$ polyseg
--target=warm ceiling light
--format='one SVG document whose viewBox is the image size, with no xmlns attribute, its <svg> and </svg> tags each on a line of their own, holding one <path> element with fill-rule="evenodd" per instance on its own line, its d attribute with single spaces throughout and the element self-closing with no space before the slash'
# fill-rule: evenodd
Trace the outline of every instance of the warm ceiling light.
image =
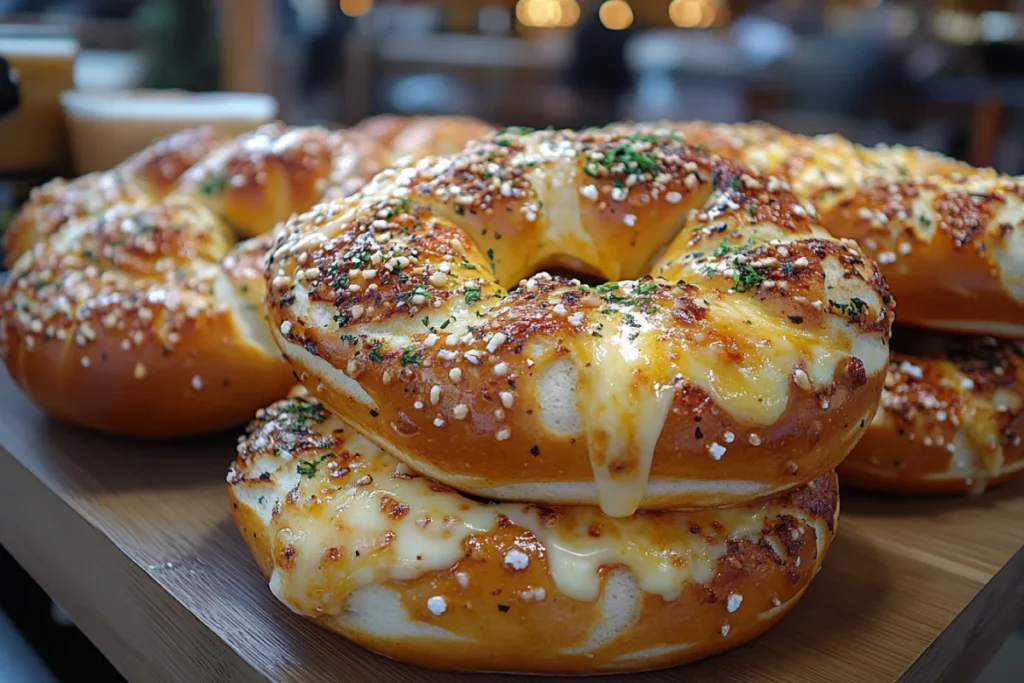
<svg viewBox="0 0 1024 683">
<path fill-rule="evenodd" d="M 580 17 L 581 11 L 577 0 L 559 0 L 559 4 L 561 8 L 562 14 L 561 20 L 559 23 L 560 26 L 570 27 L 577 24 Z"/>
<path fill-rule="evenodd" d="M 624 0 L 607 0 L 599 7 L 599 18 L 602 24 L 607 28 L 613 30 L 622 30 L 628 28 L 633 22 L 633 12 L 629 4 Z"/>
<path fill-rule="evenodd" d="M 525 26 L 532 27 L 548 27 L 557 26 L 563 23 L 563 3 L 558 0 L 519 0 L 516 6 L 516 16 L 518 21 Z M 578 18 L 578 6 L 577 8 L 577 20 Z"/>
<path fill-rule="evenodd" d="M 373 4 L 373 0 L 340 0 L 340 8 L 343 14 L 352 17 L 358 17 L 364 15 L 372 9 Z"/>
<path fill-rule="evenodd" d="M 704 19 L 705 12 L 703 3 L 699 0 L 673 0 L 669 6 L 669 15 L 672 22 L 677 26 L 683 28 L 691 28 L 701 26 Z"/>
</svg>

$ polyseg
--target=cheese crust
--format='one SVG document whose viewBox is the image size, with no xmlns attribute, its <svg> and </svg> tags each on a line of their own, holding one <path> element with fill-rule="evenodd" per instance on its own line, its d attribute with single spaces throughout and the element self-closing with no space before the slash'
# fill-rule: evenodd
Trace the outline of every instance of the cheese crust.
<svg viewBox="0 0 1024 683">
<path fill-rule="evenodd" d="M 683 664 L 735 647 L 766 631 L 793 607 L 819 569 L 836 530 L 839 508 L 836 476 L 829 472 L 786 494 L 733 508 L 693 512 L 640 512 L 625 518 L 611 518 L 593 508 L 481 503 L 407 469 L 311 399 L 284 399 L 259 413 L 239 442 L 237 459 L 227 477 L 234 519 L 276 597 L 294 611 L 380 654 L 428 668 L 569 674 L 637 671 Z"/>
</svg>

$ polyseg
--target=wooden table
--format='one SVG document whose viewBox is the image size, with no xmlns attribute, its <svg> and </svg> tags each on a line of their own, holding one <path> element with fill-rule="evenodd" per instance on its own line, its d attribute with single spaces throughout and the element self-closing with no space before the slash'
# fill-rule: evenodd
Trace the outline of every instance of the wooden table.
<svg viewBox="0 0 1024 683">
<path fill-rule="evenodd" d="M 223 483 L 236 439 L 231 434 L 194 441 L 146 445 L 104 438 L 50 422 L 21 396 L 4 371 L 0 373 L 0 540 L 129 680 L 206 682 L 251 681 L 523 681 L 524 677 L 451 675 L 425 671 L 379 658 L 303 621 L 273 599 L 231 522 Z M 760 683 L 923 681 L 968 681 L 984 666 L 1024 611 L 1024 481 L 976 499 L 886 500 L 846 495 L 839 534 L 822 571 L 796 609 L 766 636 L 744 647 L 696 665 L 634 677 L 603 678 L 641 683 L 676 681 L 756 681 Z"/>
</svg>

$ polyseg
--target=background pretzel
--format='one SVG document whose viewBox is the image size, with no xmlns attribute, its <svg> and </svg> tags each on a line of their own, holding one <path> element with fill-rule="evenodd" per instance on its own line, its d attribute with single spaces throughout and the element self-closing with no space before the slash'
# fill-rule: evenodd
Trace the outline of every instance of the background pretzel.
<svg viewBox="0 0 1024 683">
<path fill-rule="evenodd" d="M 34 192 L 6 237 L 14 260 L 10 277 L 0 290 L 0 349 L 11 375 L 36 403 L 57 418 L 112 433 L 146 436 L 178 435 L 210 431 L 244 423 L 258 407 L 284 395 L 293 379 L 268 335 L 263 310 L 263 262 L 269 236 L 233 247 L 235 236 L 267 233 L 277 222 L 316 203 L 325 192 L 351 193 L 388 161 L 388 152 L 363 136 L 316 127 L 294 128 L 272 123 L 227 142 L 208 129 L 187 130 L 153 144 L 114 169 L 69 181 L 58 179 Z"/>
<path fill-rule="evenodd" d="M 862 147 L 835 135 L 809 137 L 791 134 L 764 124 L 723 125 L 701 123 L 647 124 L 655 129 L 667 124 L 690 142 L 787 180 L 798 197 L 816 206 L 822 226 L 835 236 L 855 239 L 879 265 L 899 304 L 899 323 L 956 332 L 1024 337 L 1024 182 L 988 169 L 980 169 L 933 152 L 898 146 Z"/>
<path fill-rule="evenodd" d="M 484 138 L 497 131 L 494 127 L 476 118 L 465 116 L 405 116 L 390 114 L 382 114 L 365 119 L 351 129 L 356 132 L 369 136 L 390 150 L 394 161 L 409 156 L 416 158 L 434 155 L 450 154 L 460 151 L 468 142 Z"/>
<path fill-rule="evenodd" d="M 526 133 L 517 129 L 467 147 L 463 152 L 387 171 L 347 202 L 323 205 L 291 220 L 282 232 L 268 266 L 270 319 L 275 337 L 303 381 L 328 407 L 412 468 L 462 490 L 506 500 L 599 505 L 607 515 L 628 515 L 637 509 L 735 504 L 792 488 L 831 469 L 847 454 L 874 412 L 884 374 L 892 306 L 883 279 L 852 243 L 839 242 L 814 225 L 806 209 L 778 184 L 664 135 L 554 132 Z M 592 286 L 544 275 L 518 280 L 553 264 L 617 281 L 651 272 L 654 277 Z"/>
</svg>

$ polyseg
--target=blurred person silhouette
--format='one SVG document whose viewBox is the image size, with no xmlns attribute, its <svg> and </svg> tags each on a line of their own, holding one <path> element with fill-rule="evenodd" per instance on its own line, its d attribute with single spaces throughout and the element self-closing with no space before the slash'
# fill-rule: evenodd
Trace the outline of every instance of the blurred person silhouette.
<svg viewBox="0 0 1024 683">
<path fill-rule="evenodd" d="M 577 126 L 600 125 L 617 119 L 621 98 L 634 86 L 634 77 L 627 63 L 625 53 L 626 46 L 633 34 L 633 25 L 623 30 L 612 30 L 602 25 L 598 13 L 601 0 L 582 0 L 581 4 L 581 17 L 574 32 L 572 56 L 565 76 L 565 83 L 570 90 L 571 114 Z"/>
<path fill-rule="evenodd" d="M 141 34 L 141 51 L 145 66 L 143 85 L 148 88 L 183 89 L 193 91 L 210 91 L 218 89 L 219 73 L 219 43 L 216 29 L 217 19 L 215 3 L 201 0 L 144 0 L 130 16 Z"/>
</svg>

